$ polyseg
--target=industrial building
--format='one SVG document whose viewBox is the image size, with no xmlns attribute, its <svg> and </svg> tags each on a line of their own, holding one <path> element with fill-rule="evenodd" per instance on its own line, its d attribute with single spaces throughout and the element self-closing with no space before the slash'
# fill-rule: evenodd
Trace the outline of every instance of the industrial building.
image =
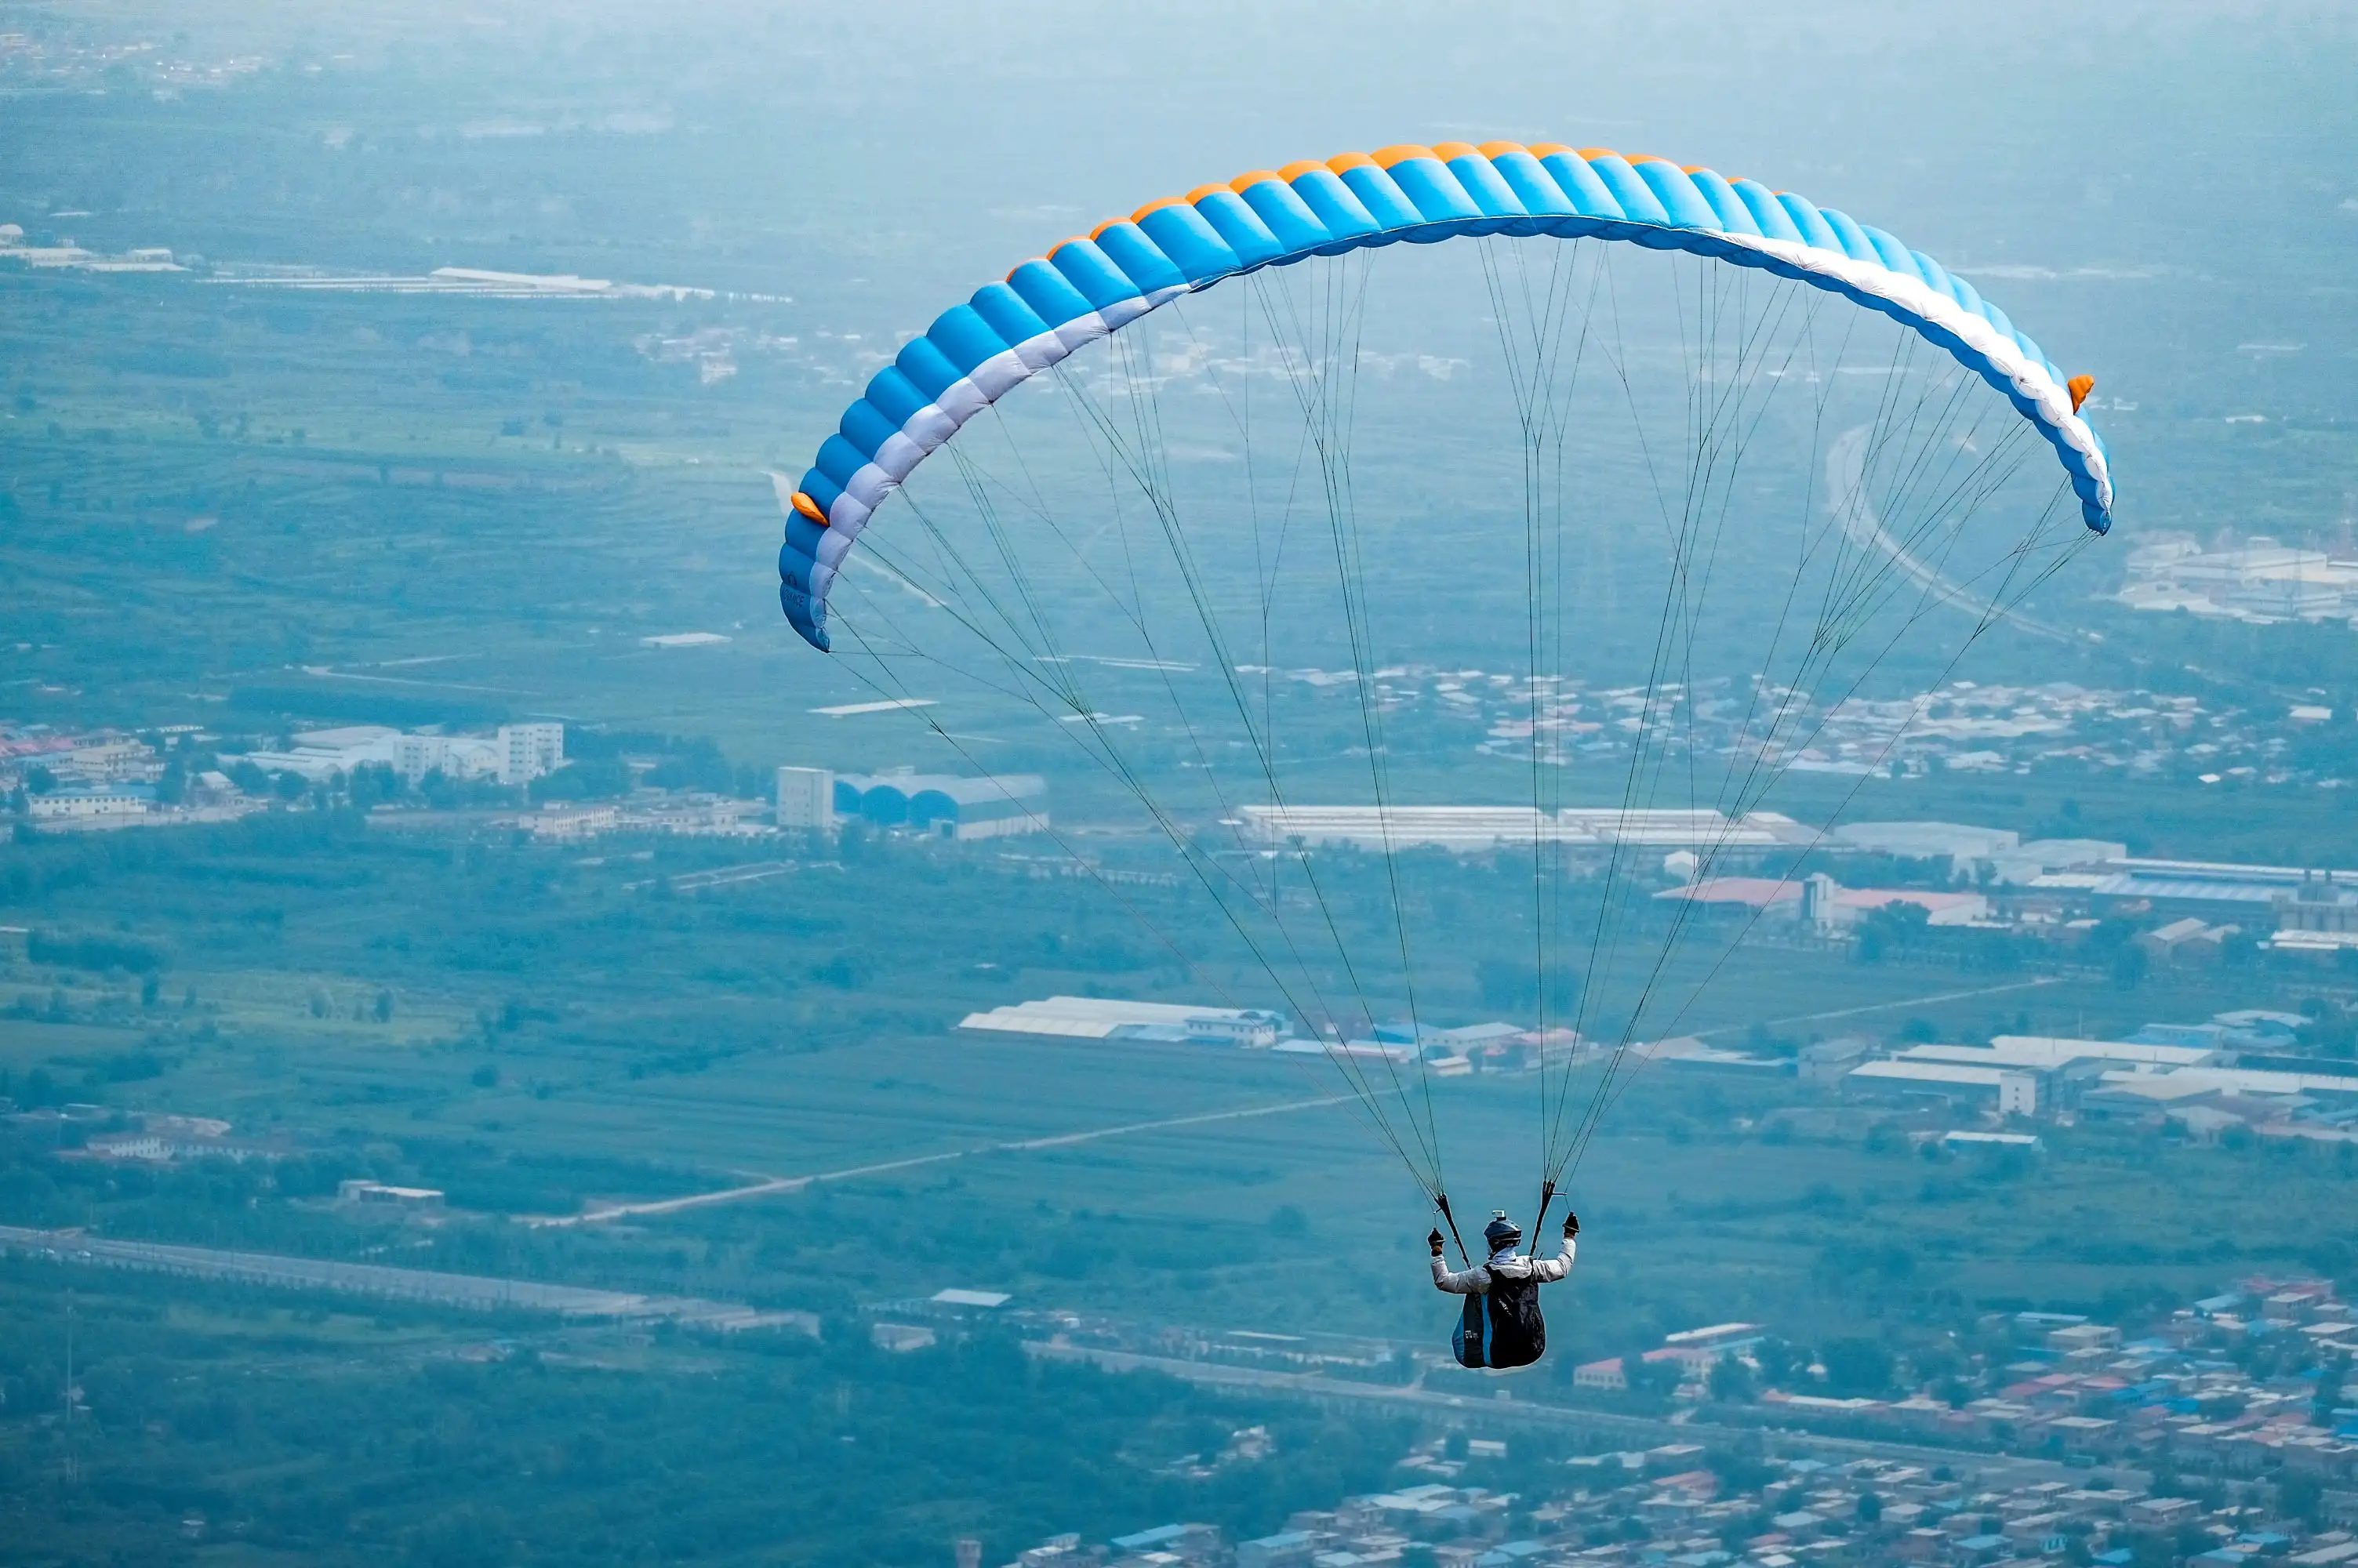
<svg viewBox="0 0 2358 1568">
<path fill-rule="evenodd" d="M 2210 1065 L 2178 1069 L 2166 1073 L 2139 1072 L 2134 1069 L 2107 1071 L 2101 1077 L 2108 1091 L 2128 1087 L 2133 1092 L 2148 1092 L 2154 1085 L 2166 1084 L 2188 1093 L 2238 1097 L 2275 1098 L 2287 1102 L 2312 1096 L 2358 1096 L 2358 1076 L 2332 1073 L 2322 1074 Z"/>
<path fill-rule="evenodd" d="M 1044 831 L 1051 825 L 1044 805 L 1045 781 L 1037 775 L 966 777 L 919 773 L 911 768 L 875 775 L 835 774 L 831 784 L 831 812 L 835 821 L 859 819 L 881 828 L 912 828 L 946 838 L 967 840 Z M 806 796 L 797 794 L 798 809 L 807 812 Z M 794 786 L 800 792 L 815 787 L 803 782 Z"/>
<path fill-rule="evenodd" d="M 2126 557 L 2127 582 L 2118 594 L 2119 600 L 2133 610 L 2164 611 L 2182 610 L 2193 615 L 2231 618 L 2257 625 L 2291 621 L 2348 620 L 2358 611 L 2358 560 L 2337 558 L 2326 551 L 2286 546 L 2271 536 L 2253 535 L 2237 546 L 2207 549 L 2189 535 L 2158 535 Z"/>
<path fill-rule="evenodd" d="M 1831 829 L 1824 847 L 1922 860 L 1947 859 L 1959 875 L 1985 875 L 2003 884 L 2025 884 L 2043 876 L 2120 860 L 2127 854 L 2125 843 L 2083 838 L 2022 840 L 2011 830 L 1936 821 L 1896 821 L 1850 824 Z"/>
<path fill-rule="evenodd" d="M 1059 996 L 968 1014 L 959 1024 L 960 1030 L 1068 1039 L 1128 1040 L 1220 1044 L 1254 1048 L 1268 1048 L 1292 1033 L 1292 1022 L 1281 1014 L 1261 1011 L 1131 1001 L 1123 1000 Z"/>
<path fill-rule="evenodd" d="M 1773 812 L 1752 812 L 1736 820 L 1709 809 L 1574 807 L 1550 813 L 1525 806 L 1246 806 L 1238 810 L 1240 837 L 1263 847 L 1345 847 L 1383 853 L 1426 847 L 1470 854 L 1541 843 L 1592 849 L 1619 846 L 1692 850 L 1764 849 L 1809 843 L 1812 835 L 1790 818 Z"/>
<path fill-rule="evenodd" d="M 1859 1097 L 1910 1100 L 1939 1099 L 1993 1111 L 2000 1115 L 2033 1115 L 2039 1108 L 2038 1077 L 2030 1073 L 1989 1066 L 1928 1061 L 1883 1060 L 1866 1063 L 1851 1071 L 1843 1081 L 1847 1091 Z"/>
<path fill-rule="evenodd" d="M 2328 870 L 2319 873 L 2304 872 L 2297 885 L 2277 888 L 2270 900 L 2278 933 L 2294 932 L 2337 937 L 2358 935 L 2358 878 Z"/>
<path fill-rule="evenodd" d="M 1647 1354 L 1647 1358 L 1676 1360 L 1688 1379 L 1704 1378 L 1715 1363 L 1729 1357 L 1744 1355 L 1761 1344 L 1767 1334 L 1761 1325 L 1748 1323 L 1731 1322 L 1666 1335 L 1661 1348 Z"/>
<path fill-rule="evenodd" d="M 1982 875 L 2006 884 L 2025 884 L 2055 872 L 2068 872 L 2126 857 L 2130 847 L 2105 839 L 2031 839 L 2028 844 L 2009 827 L 1974 827 L 1964 823 L 1848 823 L 1825 834 L 1825 847 L 1898 856 L 1914 860 L 1948 860 L 1959 876 Z"/>
<path fill-rule="evenodd" d="M 1986 870 L 1996 882 L 2011 886 L 2029 885 L 2047 875 L 2118 860 L 2126 856 L 2126 845 L 2121 842 L 2080 838 L 2031 840 L 1975 860 L 1972 869 L 1977 872 Z"/>
<path fill-rule="evenodd" d="M 1963 1068 L 2017 1076 L 2032 1084 L 2037 1102 L 2053 1109 L 2120 1071 L 2161 1075 L 2215 1062 L 2217 1051 L 2191 1046 L 2000 1034 L 1987 1046 L 1932 1044 L 1914 1045 L 1897 1053 L 1888 1065 Z"/>
<path fill-rule="evenodd" d="M 1942 926 L 1969 925 L 1990 917 L 1990 900 L 1979 892 L 1903 889 L 1854 889 L 1843 887 L 1821 872 L 1801 878 L 1714 877 L 1653 894 L 1658 901 L 1800 920 L 1822 934 L 1844 930 L 1869 914 L 1896 903 L 1923 908 L 1931 925 Z"/>
<path fill-rule="evenodd" d="M 1414 1046 L 1375 1040 L 1343 1041 L 1336 1039 L 1290 1038 L 1280 1041 L 1273 1048 L 1274 1054 L 1303 1056 L 1320 1055 L 1339 1063 L 1360 1062 L 1385 1063 L 1401 1066 L 1416 1062 L 1419 1052 Z M 1464 1057 L 1444 1059 L 1457 1064 L 1453 1071 L 1442 1071 L 1440 1063 L 1430 1064 L 1437 1076 L 1472 1070 Z"/>
<path fill-rule="evenodd" d="M 2093 900 L 2144 900 L 2170 914 L 2235 913 L 2248 917 L 2257 908 L 2276 910 L 2281 898 L 2287 905 L 2307 902 L 2320 907 L 2340 907 L 2344 895 L 2358 893 L 2358 871 L 2284 866 L 2161 860 L 2122 856 L 2091 863 L 2082 870 L 2042 876 L 2031 887 L 2082 893 Z"/>
<path fill-rule="evenodd" d="M 821 767 L 783 766 L 775 773 L 775 824 L 784 828 L 827 832 L 848 821 L 859 821 L 883 829 L 912 829 L 961 840 L 1044 831 L 1051 824 L 1044 806 L 1045 783 L 1039 775 L 964 776 L 920 773 L 906 766 L 873 775 L 840 774 Z"/>
<path fill-rule="evenodd" d="M 1828 835 L 1828 847 L 1915 859 L 1946 859 L 1962 865 L 2017 848 L 2020 835 L 2012 830 L 1936 821 L 1859 822 L 1833 827 Z"/>
<path fill-rule="evenodd" d="M 1898 1054 L 1903 1059 L 1976 1063 L 2033 1072 L 2053 1071 L 2081 1061 L 2101 1061 L 2119 1067 L 2136 1066 L 2158 1071 L 2210 1065 L 2217 1059 L 2217 1051 L 2201 1045 L 2146 1043 L 2137 1041 L 2103 1041 L 2034 1035 L 1999 1034 L 1986 1046 L 1929 1044 L 1911 1046 Z"/>
<path fill-rule="evenodd" d="M 385 1206 L 407 1210 L 435 1210 L 444 1207 L 446 1195 L 442 1190 L 387 1184 L 366 1179 L 345 1179 L 339 1183 L 338 1202 L 344 1205 Z"/>
<path fill-rule="evenodd" d="M 154 786 L 143 784 L 114 784 L 93 789 L 64 789 L 30 796 L 27 806 L 34 820 L 60 820 L 140 816 L 155 810 Z"/>
</svg>

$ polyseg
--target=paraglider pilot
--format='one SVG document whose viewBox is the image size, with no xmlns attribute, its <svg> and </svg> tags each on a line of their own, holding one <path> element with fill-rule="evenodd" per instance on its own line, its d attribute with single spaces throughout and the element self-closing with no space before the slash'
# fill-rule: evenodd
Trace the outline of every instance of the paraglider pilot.
<svg viewBox="0 0 2358 1568">
<path fill-rule="evenodd" d="M 1433 1282 L 1440 1291 L 1467 1298 L 1452 1342 L 1457 1359 L 1464 1367 L 1505 1369 L 1534 1364 L 1545 1352 L 1545 1329 L 1539 1301 L 1539 1286 L 1565 1279 L 1574 1262 L 1579 1223 L 1575 1214 L 1565 1215 L 1560 1255 L 1548 1260 L 1517 1254 L 1522 1232 L 1502 1211 L 1497 1211 L 1483 1233 L 1489 1252 L 1486 1263 L 1458 1271 L 1448 1271 L 1444 1257 L 1444 1238 L 1437 1227 L 1428 1237 Z"/>
</svg>

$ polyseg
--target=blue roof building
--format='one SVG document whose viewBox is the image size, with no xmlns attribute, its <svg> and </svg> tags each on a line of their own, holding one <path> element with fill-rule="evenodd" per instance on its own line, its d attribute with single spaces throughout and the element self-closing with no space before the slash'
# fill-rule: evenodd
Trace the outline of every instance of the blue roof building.
<svg viewBox="0 0 2358 1568">
<path fill-rule="evenodd" d="M 1044 806 L 1045 781 L 1038 775 L 966 777 L 901 771 L 877 775 L 838 775 L 834 781 L 834 814 L 838 819 L 858 818 L 882 828 L 911 828 L 960 840 L 1045 830 L 1050 821 Z"/>
</svg>

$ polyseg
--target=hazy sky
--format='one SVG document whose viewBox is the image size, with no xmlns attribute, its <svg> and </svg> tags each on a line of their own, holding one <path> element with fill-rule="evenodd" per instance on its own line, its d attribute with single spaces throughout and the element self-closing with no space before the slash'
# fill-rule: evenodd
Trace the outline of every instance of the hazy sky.
<svg viewBox="0 0 2358 1568">
<path fill-rule="evenodd" d="M 1779 4 L 1323 5 L 1281 0 L 1148 6 L 1062 3 L 525 6 L 471 1 L 443 6 L 241 5 L 198 16 L 146 5 L 19 8 L 36 36 L 148 37 L 200 59 L 251 50 L 299 66 L 222 95 L 189 94 L 177 113 L 250 143 L 176 137 L 190 160 L 121 158 L 61 121 L 0 178 L 0 198 L 104 209 L 108 184 L 150 180 L 155 205 L 277 216 L 246 259 L 564 268 L 599 261 L 564 249 L 628 237 L 665 242 L 664 281 L 793 293 L 826 328 L 889 341 L 1015 263 L 1104 218 L 1245 169 L 1404 140 L 1541 138 L 1654 153 L 1755 177 L 1883 226 L 1976 280 L 2071 373 L 2088 369 L 2142 418 L 2110 422 L 2127 500 L 2180 492 L 2181 480 L 2139 484 L 2140 459 L 2174 460 L 2156 415 L 2210 422 L 2241 412 L 2338 428 L 2358 326 L 2346 258 L 2358 236 L 2358 10 L 2343 5 L 2181 4 L 1904 5 L 1832 0 Z M 2252 344 L 2301 345 L 2299 354 L 2255 357 Z M 126 243 L 190 243 L 159 232 Z"/>
</svg>

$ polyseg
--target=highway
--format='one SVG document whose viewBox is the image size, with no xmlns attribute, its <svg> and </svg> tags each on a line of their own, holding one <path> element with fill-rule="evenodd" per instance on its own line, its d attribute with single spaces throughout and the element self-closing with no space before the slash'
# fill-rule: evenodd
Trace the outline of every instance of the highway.
<svg viewBox="0 0 2358 1568">
<path fill-rule="evenodd" d="M 0 1254 L 287 1290 L 326 1292 L 463 1310 L 539 1312 L 575 1321 L 673 1322 L 686 1326 L 728 1331 L 768 1326 L 817 1335 L 817 1317 L 800 1312 L 762 1312 L 747 1305 L 694 1298 L 600 1290 L 531 1281 L 92 1237 L 81 1232 L 0 1226 Z M 1779 1450 L 1836 1462 L 1869 1457 L 1973 1473 L 1984 1485 L 2012 1486 L 2084 1476 L 2059 1463 L 1905 1443 L 1639 1417 L 1547 1404 L 1525 1397 L 1513 1379 L 1502 1379 L 1491 1398 L 1220 1363 L 1034 1341 L 1023 1347 L 1035 1357 L 1091 1364 L 1116 1372 L 1152 1370 L 1192 1383 L 1345 1407 L 1387 1406 L 1430 1416 L 1455 1415 L 1487 1429 L 1519 1426 L 1588 1431 L 1641 1449 L 1671 1443 L 1736 1444 L 1767 1436 Z M 1053 1146 L 1172 1123 L 1151 1123 L 990 1148 Z M 1254 1114 L 1245 1110 L 1175 1119 L 1184 1122 Z M 1289 1107 L 1264 1107 L 1261 1115 Z"/>
<path fill-rule="evenodd" d="M 102 1238 L 71 1230 L 51 1231 L 0 1226 L 0 1253 L 206 1280 L 306 1291 L 322 1291 L 469 1310 L 539 1312 L 576 1320 L 663 1321 L 724 1330 L 782 1325 L 817 1334 L 817 1317 L 802 1313 L 763 1313 L 746 1305 L 692 1298 L 607 1291 L 515 1279 L 468 1275 L 373 1264 L 348 1263 L 254 1252 Z"/>
<path fill-rule="evenodd" d="M 1344 1408 L 1388 1405 L 1425 1415 L 1456 1414 L 1486 1430 L 1515 1426 L 1586 1431 L 1609 1436 L 1638 1449 L 1681 1442 L 1723 1447 L 1766 1438 L 1780 1454 L 1803 1454 L 1833 1464 L 1870 1457 L 1931 1468 L 1944 1465 L 1984 1485 L 2003 1488 L 2050 1481 L 2084 1485 L 2087 1474 L 2051 1461 L 1882 1440 L 1844 1438 L 1795 1431 L 1651 1419 L 1541 1403 L 1522 1396 L 1507 1378 L 1491 1399 L 1447 1393 L 1420 1387 L 1366 1383 L 1314 1373 L 1294 1373 L 1044 1342 L 1029 1342 L 1025 1351 L 1043 1359 L 1089 1363 L 1112 1371 L 1151 1370 L 1201 1385 L 1288 1396 Z M 2113 1467 L 2115 1477 L 2135 1474 Z"/>
</svg>

